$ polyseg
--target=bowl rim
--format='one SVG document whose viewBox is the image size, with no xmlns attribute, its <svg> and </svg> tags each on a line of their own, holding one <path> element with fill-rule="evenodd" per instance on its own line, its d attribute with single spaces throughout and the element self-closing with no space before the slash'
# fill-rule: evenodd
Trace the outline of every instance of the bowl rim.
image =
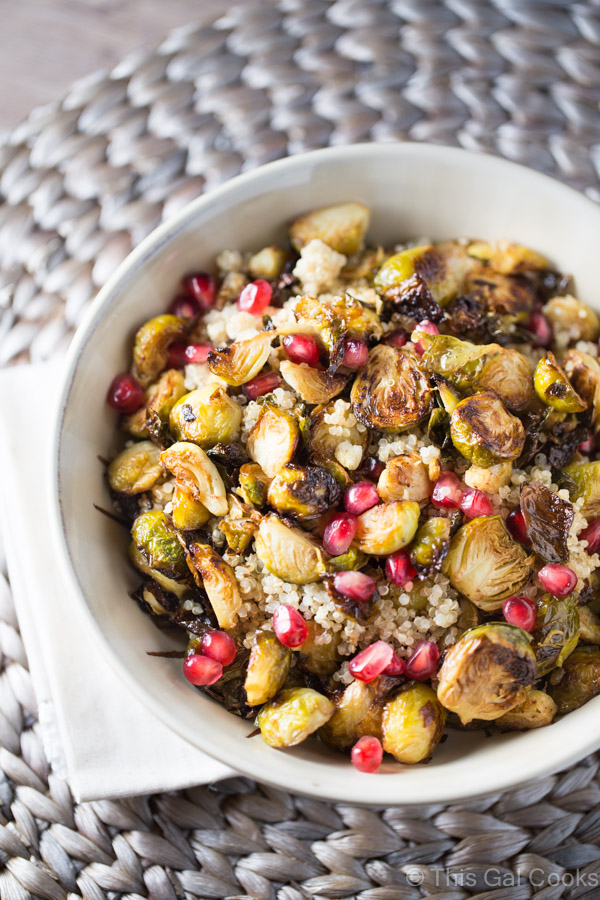
<svg viewBox="0 0 600 900">
<path fill-rule="evenodd" d="M 78 608 L 107 660 L 133 693 L 150 711 L 187 742 L 246 776 L 276 788 L 324 800 L 369 805 L 421 805 L 425 803 L 452 803 L 511 789 L 556 772 L 580 760 L 600 747 L 600 736 L 587 735 L 574 747 L 567 741 L 548 741 L 544 758 L 533 764 L 531 759 L 520 757 L 518 766 L 506 767 L 491 780 L 487 768 L 474 766 L 469 784 L 450 778 L 433 791 L 422 790 L 418 796 L 389 797 L 389 780 L 363 775 L 355 779 L 347 778 L 343 792 L 329 786 L 326 777 L 315 778 L 313 771 L 302 785 L 288 784 L 265 768 L 250 764 L 243 754 L 243 747 L 213 746 L 208 728 L 206 738 L 157 700 L 115 650 L 87 601 L 70 556 L 61 497 L 61 467 L 63 426 L 75 375 L 98 323 L 145 262 L 189 225 L 200 211 L 208 211 L 251 182 L 280 172 L 329 160 L 368 157 L 371 162 L 381 155 L 397 154 L 400 162 L 416 153 L 430 159 L 433 164 L 467 161 L 476 166 L 489 166 L 505 177 L 518 173 L 545 186 L 556 194 L 595 210 L 600 222 L 600 206 L 577 190 L 545 174 L 501 157 L 451 146 L 405 142 L 366 143 L 323 148 L 279 159 L 236 176 L 190 202 L 154 229 L 123 260 L 94 299 L 77 330 L 64 360 L 60 390 L 56 401 L 48 462 L 51 536 L 58 553 L 59 566 L 68 588 L 78 600 Z"/>
</svg>

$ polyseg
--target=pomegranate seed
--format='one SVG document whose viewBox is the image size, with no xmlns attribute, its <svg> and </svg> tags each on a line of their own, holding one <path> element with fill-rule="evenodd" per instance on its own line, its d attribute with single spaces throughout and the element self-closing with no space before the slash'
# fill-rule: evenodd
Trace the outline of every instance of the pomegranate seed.
<svg viewBox="0 0 600 900">
<path fill-rule="evenodd" d="M 201 314 L 200 306 L 194 297 L 186 296 L 177 296 L 172 302 L 168 308 L 168 313 L 183 318 L 193 320 L 197 320 Z"/>
<path fill-rule="evenodd" d="M 249 399 L 254 400 L 258 397 L 272 392 L 281 385 L 281 379 L 278 373 L 274 372 L 266 372 L 260 374 L 250 381 L 243 385 L 242 389 L 244 393 Z"/>
<path fill-rule="evenodd" d="M 196 654 L 191 654 L 183 661 L 183 672 L 186 679 L 192 684 L 197 686 L 206 685 L 211 685 L 220 679 L 223 671 L 223 667 L 221 662 L 204 655 Z"/>
<path fill-rule="evenodd" d="M 401 348 L 405 346 L 408 340 L 408 336 L 406 332 L 402 331 L 394 331 L 386 336 L 382 342 L 387 345 Z"/>
<path fill-rule="evenodd" d="M 419 323 L 411 336 L 411 339 L 414 345 L 416 353 L 420 356 L 425 352 L 426 347 L 419 339 L 419 333 L 422 333 L 430 335 L 439 335 L 439 330 L 436 324 L 430 320 L 424 320 Z"/>
<path fill-rule="evenodd" d="M 346 511 L 355 515 L 359 515 L 379 503 L 380 499 L 377 489 L 373 483 L 369 481 L 362 481 L 353 485 L 346 490 L 343 500 Z"/>
<path fill-rule="evenodd" d="M 410 556 L 408 551 L 401 549 L 392 554 L 386 559 L 385 568 L 386 576 L 389 581 L 398 587 L 402 587 L 412 580 L 417 575 L 417 571 L 412 564 L 410 560 Z"/>
<path fill-rule="evenodd" d="M 167 368 L 182 368 L 186 365 L 192 363 L 201 363 L 206 362 L 209 352 L 214 349 L 212 344 L 208 343 L 194 344 L 187 344 L 180 342 L 175 342 L 168 347 Z"/>
<path fill-rule="evenodd" d="M 217 294 L 215 278 L 205 273 L 195 273 L 185 277 L 182 281 L 182 286 L 185 293 L 193 297 L 197 302 L 201 311 L 206 311 L 213 307 L 215 303 Z"/>
<path fill-rule="evenodd" d="M 273 614 L 273 627 L 278 640 L 285 646 L 289 648 L 295 648 L 300 646 L 307 640 L 308 634 L 308 628 L 306 622 L 300 613 L 294 608 L 285 604 L 280 604 L 275 610 Z"/>
<path fill-rule="evenodd" d="M 338 556 L 346 552 L 349 548 L 355 536 L 357 528 L 357 521 L 355 516 L 347 513 L 337 513 L 329 522 L 324 530 L 323 539 L 323 546 L 326 552 L 332 556 Z"/>
<path fill-rule="evenodd" d="M 143 402 L 144 396 L 142 387 L 134 377 L 128 373 L 123 373 L 116 376 L 111 383 L 107 395 L 107 401 L 110 406 L 122 413 L 131 414 L 140 408 Z"/>
<path fill-rule="evenodd" d="M 600 518 L 595 518 L 588 525 L 578 536 L 579 540 L 584 540 L 588 542 L 586 549 L 586 552 L 590 555 L 600 552 Z"/>
<path fill-rule="evenodd" d="M 514 596 L 505 600 L 502 605 L 502 609 L 505 620 L 510 624 L 519 627 L 528 632 L 532 630 L 535 624 L 537 610 L 534 602 L 527 597 L 519 596 Z"/>
<path fill-rule="evenodd" d="M 237 648 L 233 639 L 226 632 L 218 630 L 206 631 L 202 637 L 200 645 L 203 655 L 219 662 L 224 666 L 230 665 L 235 659 L 237 652 Z"/>
<path fill-rule="evenodd" d="M 536 346 L 543 347 L 549 347 L 553 339 L 553 330 L 549 321 L 541 311 L 538 310 L 533 312 L 528 323 L 528 327 L 533 336 L 533 342 Z"/>
<path fill-rule="evenodd" d="M 384 641 L 378 640 L 357 654 L 349 663 L 349 672 L 356 679 L 363 682 L 370 682 L 383 673 L 392 660 L 394 652 L 390 644 Z"/>
<path fill-rule="evenodd" d="M 594 451 L 596 447 L 596 443 L 594 435 L 591 433 L 589 433 L 588 437 L 584 440 L 578 445 L 578 450 L 581 454 L 590 456 Z"/>
<path fill-rule="evenodd" d="M 394 651 L 391 661 L 385 669 L 383 674 L 390 676 L 398 676 L 403 674 L 406 669 L 406 661 L 395 652 Z"/>
<path fill-rule="evenodd" d="M 439 476 L 434 486 L 432 494 L 432 501 L 433 505 L 439 508 L 447 508 L 454 509 L 459 508 L 461 501 L 462 493 L 458 477 L 452 471 L 444 471 Z"/>
<path fill-rule="evenodd" d="M 430 641 L 424 640 L 419 642 L 406 664 L 406 674 L 411 680 L 422 681 L 429 679 L 435 673 L 439 657 L 439 651 L 437 645 Z"/>
<path fill-rule="evenodd" d="M 237 305 L 240 310 L 256 315 L 262 315 L 270 303 L 273 290 L 269 282 L 260 279 L 246 285 L 239 294 Z"/>
<path fill-rule="evenodd" d="M 344 348 L 343 365 L 351 370 L 355 370 L 365 365 L 368 359 L 368 346 L 364 340 L 350 338 L 345 341 Z"/>
<path fill-rule="evenodd" d="M 358 740 L 351 750 L 351 762 L 358 771 L 366 773 L 374 773 L 380 767 L 383 756 L 383 751 L 381 743 L 378 738 L 371 736 L 365 735 Z"/>
<path fill-rule="evenodd" d="M 209 353 L 214 349 L 213 345 L 210 343 L 200 343 L 196 344 L 188 344 L 185 350 L 186 363 L 203 363 L 207 361 Z"/>
<path fill-rule="evenodd" d="M 286 354 L 291 361 L 298 364 L 305 363 L 311 366 L 315 366 L 319 361 L 319 348 L 315 338 L 309 335 L 300 333 L 287 335 L 282 339 L 282 344 Z"/>
<path fill-rule="evenodd" d="M 374 481 L 378 480 L 385 467 L 382 462 L 374 457 L 370 456 L 364 460 L 360 470 L 360 473 L 370 480 Z"/>
<path fill-rule="evenodd" d="M 359 602 L 363 602 L 369 600 L 375 591 L 376 583 L 373 578 L 359 571 L 355 571 L 349 570 L 336 573 L 334 577 L 334 587 L 337 592 L 343 595 Z"/>
<path fill-rule="evenodd" d="M 538 578 L 544 589 L 554 596 L 559 598 L 563 598 L 571 594 L 577 583 L 577 575 L 569 568 L 561 564 L 546 564 L 538 573 Z"/>
<path fill-rule="evenodd" d="M 481 516 L 488 516 L 494 514 L 494 508 L 491 500 L 487 494 L 481 490 L 468 488 L 463 492 L 460 501 L 460 508 L 465 515 L 470 518 L 475 518 Z"/>
<path fill-rule="evenodd" d="M 511 511 L 506 520 L 506 525 L 513 538 L 524 546 L 531 546 L 531 541 L 528 535 L 525 518 L 519 506 Z"/>
</svg>

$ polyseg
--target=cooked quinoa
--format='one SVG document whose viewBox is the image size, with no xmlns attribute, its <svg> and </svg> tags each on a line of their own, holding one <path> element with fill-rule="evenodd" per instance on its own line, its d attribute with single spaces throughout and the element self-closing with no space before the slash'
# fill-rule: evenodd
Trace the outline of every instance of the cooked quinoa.
<svg viewBox="0 0 600 900">
<path fill-rule="evenodd" d="M 431 754 L 451 713 L 454 724 L 493 721 L 503 730 L 538 727 L 600 693 L 600 458 L 595 445 L 600 422 L 599 318 L 575 297 L 573 283 L 536 251 L 506 241 L 452 240 L 433 245 L 425 239 L 377 248 L 366 241 L 370 213 L 362 204 L 350 203 L 311 212 L 291 224 L 290 246 L 257 248 L 255 253 L 226 248 L 215 258 L 216 275 L 190 274 L 168 312 L 142 325 L 134 340 L 132 372 L 115 378 L 108 399 L 121 412 L 124 449 L 107 468 L 115 509 L 131 523 L 130 559 L 144 579 L 134 598 L 158 625 L 186 631 L 185 676 L 237 715 L 256 718 L 264 738 L 271 746 L 290 746 L 316 731 L 326 744 L 346 751 L 360 740 L 376 738 L 401 763 L 415 763 Z"/>
</svg>

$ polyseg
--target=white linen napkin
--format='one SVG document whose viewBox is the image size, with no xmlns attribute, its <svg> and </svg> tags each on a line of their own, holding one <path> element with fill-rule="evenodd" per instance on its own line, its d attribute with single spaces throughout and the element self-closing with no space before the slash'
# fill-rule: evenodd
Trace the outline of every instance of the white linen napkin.
<svg viewBox="0 0 600 900">
<path fill-rule="evenodd" d="M 49 536 L 48 463 L 53 416 L 61 369 L 57 364 L 18 367 L 0 371 L 0 459 L 4 476 L 0 489 L 3 538 L 14 599 L 38 705 L 40 725 L 46 753 L 56 772 L 67 779 L 77 801 L 121 797 L 181 788 L 222 779 L 237 773 L 201 752 L 162 724 L 121 682 L 97 644 L 85 618 L 78 611 L 77 602 L 61 579 Z"/>
</svg>

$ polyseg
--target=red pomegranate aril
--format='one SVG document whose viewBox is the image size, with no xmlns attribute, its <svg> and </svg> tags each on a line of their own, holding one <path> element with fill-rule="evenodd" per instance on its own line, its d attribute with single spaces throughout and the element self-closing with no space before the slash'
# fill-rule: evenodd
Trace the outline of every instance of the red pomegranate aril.
<svg viewBox="0 0 600 900">
<path fill-rule="evenodd" d="M 444 471 L 439 476 L 434 486 L 432 494 L 432 502 L 435 507 L 442 508 L 457 509 L 460 505 L 462 493 L 458 477 L 452 471 Z"/>
<path fill-rule="evenodd" d="M 273 614 L 273 626 L 275 634 L 279 641 L 285 646 L 289 648 L 295 648 L 300 646 L 307 640 L 308 634 L 308 628 L 306 622 L 300 613 L 294 608 L 285 604 L 281 604 L 275 610 Z"/>
<path fill-rule="evenodd" d="M 475 518 L 481 516 L 489 516 L 494 514 L 494 508 L 490 497 L 483 491 L 469 488 L 463 491 L 460 501 L 460 509 L 468 518 Z"/>
<path fill-rule="evenodd" d="M 128 414 L 135 412 L 141 407 L 144 397 L 144 393 L 142 388 L 136 378 L 128 373 L 117 374 L 112 382 L 107 393 L 107 401 L 109 405 L 121 413 Z"/>
<path fill-rule="evenodd" d="M 528 326 L 533 336 L 533 343 L 539 347 L 549 347 L 553 339 L 553 330 L 549 321 L 541 311 L 538 310 L 533 312 L 530 318 Z"/>
<path fill-rule="evenodd" d="M 336 573 L 333 581 L 335 590 L 339 593 L 349 598 L 358 602 L 364 602 L 370 599 L 374 593 L 376 588 L 376 583 L 373 578 L 359 571 L 348 570 Z"/>
<path fill-rule="evenodd" d="M 215 303 L 217 295 L 217 291 L 216 282 L 214 278 L 206 273 L 194 273 L 185 277 L 182 281 L 183 290 L 197 301 L 201 311 L 206 311 L 213 307 Z"/>
<path fill-rule="evenodd" d="M 577 576 L 571 569 L 564 565 L 551 562 L 538 571 L 538 578 L 544 589 L 554 596 L 562 599 L 572 593 L 577 583 Z"/>
<path fill-rule="evenodd" d="M 351 750 L 351 759 L 352 763 L 357 770 L 364 773 L 375 773 L 380 766 L 383 758 L 383 749 L 381 743 L 378 738 L 371 736 L 365 735 L 358 740 Z"/>
<path fill-rule="evenodd" d="M 367 478 L 375 482 L 378 480 L 385 467 L 382 462 L 374 457 L 368 456 L 364 461 L 360 469 L 360 474 L 364 475 Z"/>
<path fill-rule="evenodd" d="M 260 374 L 250 381 L 245 384 L 242 389 L 244 393 L 250 400 L 254 400 L 258 397 L 272 392 L 281 385 L 281 378 L 277 372 L 266 372 Z"/>
<path fill-rule="evenodd" d="M 262 315 L 270 303 L 273 291 L 271 284 L 265 280 L 259 279 L 248 284 L 243 288 L 239 295 L 237 304 L 239 309 L 254 315 Z"/>
<path fill-rule="evenodd" d="M 223 670 L 223 664 L 217 660 L 201 654 L 191 654 L 183 661 L 183 672 L 186 679 L 192 684 L 196 686 L 209 685 L 213 684 L 221 678 Z"/>
<path fill-rule="evenodd" d="M 525 519 L 521 509 L 517 507 L 510 512 L 506 520 L 506 525 L 513 538 L 524 546 L 531 546 L 531 541 L 528 535 Z"/>
<path fill-rule="evenodd" d="M 365 341 L 358 339 L 351 338 L 346 340 L 344 346 L 343 365 L 351 370 L 355 370 L 365 365 L 368 359 L 368 347 Z"/>
<path fill-rule="evenodd" d="M 406 664 L 406 674 L 408 678 L 417 681 L 424 681 L 428 679 L 435 673 L 439 657 L 439 651 L 437 645 L 430 641 L 423 640 L 418 643 Z"/>
<path fill-rule="evenodd" d="M 398 676 L 404 674 L 406 667 L 406 661 L 395 652 L 394 651 L 391 661 L 383 672 L 384 675 L 393 676 Z"/>
<path fill-rule="evenodd" d="M 182 342 L 174 342 L 168 346 L 166 368 L 169 369 L 179 369 L 184 367 L 188 362 L 185 354 L 188 345 Z"/>
<path fill-rule="evenodd" d="M 588 544 L 585 551 L 590 555 L 597 553 L 600 553 L 600 518 L 597 518 L 590 521 L 586 528 L 578 535 L 579 540 L 585 540 Z"/>
<path fill-rule="evenodd" d="M 519 596 L 513 596 L 505 600 L 502 605 L 502 609 L 505 620 L 510 624 L 518 627 L 528 632 L 532 630 L 535 624 L 537 610 L 534 602 L 527 597 Z"/>
<path fill-rule="evenodd" d="M 596 447 L 596 443 L 594 435 L 590 433 L 586 439 L 581 442 L 578 446 L 578 451 L 583 455 L 591 455 L 594 451 Z"/>
<path fill-rule="evenodd" d="M 394 652 L 390 644 L 381 640 L 375 642 L 365 649 L 359 652 L 349 663 L 349 673 L 357 680 L 368 683 L 383 673 L 392 660 Z"/>
<path fill-rule="evenodd" d="M 233 639 L 226 632 L 218 630 L 206 631 L 202 637 L 200 647 L 203 655 L 219 662 L 224 666 L 230 665 L 235 659 L 237 652 L 237 648 Z"/>
<path fill-rule="evenodd" d="M 285 352 L 290 361 L 299 364 L 304 363 L 310 366 L 315 366 L 319 361 L 319 348 L 315 338 L 310 335 L 301 333 L 288 334 L 283 338 L 282 343 Z"/>
<path fill-rule="evenodd" d="M 338 556 L 346 552 L 349 548 L 355 536 L 357 528 L 357 522 L 356 517 L 348 513 L 338 513 L 330 520 L 325 528 L 323 535 L 323 546 L 326 552 L 332 556 Z"/>
<path fill-rule="evenodd" d="M 424 353 L 426 348 L 418 337 L 418 332 L 419 332 L 435 336 L 435 335 L 439 335 L 439 330 L 436 324 L 430 320 L 424 320 L 419 322 L 411 338 L 417 353 L 420 357 Z"/>
<path fill-rule="evenodd" d="M 408 340 L 408 336 L 406 332 L 402 331 L 394 331 L 387 335 L 382 342 L 383 343 L 390 346 L 394 346 L 400 348 L 405 346 Z"/>
<path fill-rule="evenodd" d="M 206 362 L 209 354 L 214 348 L 211 343 L 200 343 L 196 344 L 189 344 L 186 346 L 185 353 L 186 362 L 197 364 Z"/>
<path fill-rule="evenodd" d="M 358 516 L 379 503 L 380 499 L 377 489 L 373 483 L 369 481 L 361 481 L 353 485 L 346 490 L 343 500 L 346 511 Z"/>
<path fill-rule="evenodd" d="M 168 313 L 182 318 L 193 320 L 197 320 L 201 314 L 201 310 L 196 298 L 189 296 L 177 296 L 172 302 L 168 308 Z"/>
<path fill-rule="evenodd" d="M 385 569 L 387 579 L 396 586 L 401 587 L 412 581 L 417 574 L 417 571 L 411 563 L 408 551 L 400 549 L 386 558 Z"/>
</svg>

